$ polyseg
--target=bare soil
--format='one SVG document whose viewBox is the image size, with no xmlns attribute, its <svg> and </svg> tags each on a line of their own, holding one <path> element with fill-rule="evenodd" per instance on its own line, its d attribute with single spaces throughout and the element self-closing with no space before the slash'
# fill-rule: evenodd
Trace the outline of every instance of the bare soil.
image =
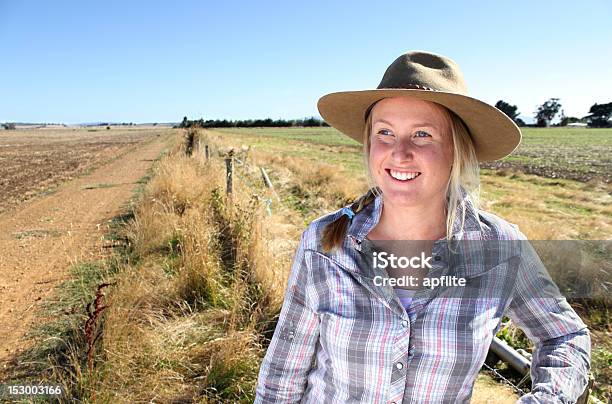
<svg viewBox="0 0 612 404">
<path fill-rule="evenodd" d="M 104 257 L 103 236 L 108 229 L 108 221 L 122 212 L 125 203 L 129 201 L 139 181 L 153 162 L 167 146 L 173 131 L 166 129 L 153 131 L 127 131 L 122 134 L 80 132 L 75 134 L 57 133 L 49 135 L 34 132 L 20 137 L 20 130 L 0 138 L 2 162 L 9 161 L 8 169 L 1 163 L 2 190 L 10 196 L 3 201 L 5 210 L 0 216 L 0 375 L 6 370 L 9 360 L 35 343 L 25 336 L 40 321 L 37 308 L 52 299 L 54 288 L 69 277 L 69 267 L 76 262 Z M 15 207 L 14 202 L 21 190 L 35 190 L 47 181 L 60 182 L 88 169 L 92 172 L 61 184 L 49 195 L 33 198 L 27 203 Z M 12 173 L 5 177 L 6 172 Z"/>
<path fill-rule="evenodd" d="M 51 193 L 60 184 L 89 172 L 102 164 L 120 156 L 139 144 L 159 134 L 165 133 L 169 129 L 114 129 L 110 130 L 98 129 L 36 129 L 32 130 L 0 131 L 0 213 L 5 212 L 33 198 Z"/>
</svg>

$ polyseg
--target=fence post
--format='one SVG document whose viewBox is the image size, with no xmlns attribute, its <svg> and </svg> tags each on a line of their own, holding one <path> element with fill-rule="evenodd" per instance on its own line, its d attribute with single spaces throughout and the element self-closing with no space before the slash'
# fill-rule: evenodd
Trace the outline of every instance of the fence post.
<svg viewBox="0 0 612 404">
<path fill-rule="evenodd" d="M 226 192 L 229 197 L 233 196 L 232 195 L 233 187 L 233 157 L 234 151 L 230 150 L 225 160 L 226 164 Z"/>
<path fill-rule="evenodd" d="M 196 130 L 192 128 L 188 128 L 185 137 L 184 142 L 185 140 L 185 155 L 190 156 L 191 156 L 193 151 L 194 145 L 194 140 L 196 132 Z"/>
<path fill-rule="evenodd" d="M 244 156 L 243 159 L 243 163 L 246 167 L 248 155 L 250 150 L 251 146 L 242 145 L 241 150 L 242 151 Z"/>
<path fill-rule="evenodd" d="M 205 146 L 205 155 L 206 161 L 208 161 L 210 157 L 209 150 L 209 146 L 207 143 Z"/>
</svg>

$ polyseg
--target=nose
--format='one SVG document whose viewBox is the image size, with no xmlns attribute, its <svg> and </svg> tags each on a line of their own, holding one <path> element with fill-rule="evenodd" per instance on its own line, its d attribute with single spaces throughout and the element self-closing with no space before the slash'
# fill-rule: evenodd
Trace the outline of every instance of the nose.
<svg viewBox="0 0 612 404">
<path fill-rule="evenodd" d="M 392 158 L 397 161 L 410 161 L 414 159 L 415 146 L 410 137 L 400 137 L 399 141 L 396 142 L 391 153 Z"/>
</svg>

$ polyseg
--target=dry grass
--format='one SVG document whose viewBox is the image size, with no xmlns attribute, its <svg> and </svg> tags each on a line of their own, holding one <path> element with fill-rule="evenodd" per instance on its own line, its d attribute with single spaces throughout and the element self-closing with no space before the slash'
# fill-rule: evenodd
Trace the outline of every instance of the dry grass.
<svg viewBox="0 0 612 404">
<path fill-rule="evenodd" d="M 259 150 L 253 150 L 251 159 L 256 161 L 258 165 L 265 167 L 277 191 L 282 194 L 281 205 L 275 207 L 277 214 L 284 216 L 283 221 L 296 225 L 299 229 L 314 219 L 351 202 L 367 191 L 367 181 L 365 175 L 346 170 L 340 165 L 317 162 L 307 158 L 290 155 L 276 154 Z M 229 147 L 233 144 L 231 138 L 212 132 L 207 132 L 207 136 L 210 140 L 221 147 Z M 250 183 L 260 182 L 259 171 L 250 167 L 244 167 L 244 173 Z M 302 216 L 299 220 L 294 218 L 296 210 Z"/>
<path fill-rule="evenodd" d="M 518 225 L 530 240 L 606 240 L 612 232 L 612 195 L 609 185 L 595 180 L 585 183 L 560 179 L 552 179 L 528 175 L 516 170 L 502 170 L 493 172 L 486 172 L 481 176 L 483 192 L 484 209 L 493 212 Z"/>
</svg>

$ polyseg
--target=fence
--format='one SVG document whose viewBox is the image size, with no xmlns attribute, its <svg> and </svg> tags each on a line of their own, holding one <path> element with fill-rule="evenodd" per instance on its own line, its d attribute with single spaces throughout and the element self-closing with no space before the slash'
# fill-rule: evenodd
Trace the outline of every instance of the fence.
<svg viewBox="0 0 612 404">
<path fill-rule="evenodd" d="M 243 145 L 239 148 L 233 147 L 220 149 L 212 142 L 206 138 L 202 139 L 192 130 L 188 130 L 185 137 L 185 145 L 184 149 L 187 156 L 201 156 L 206 163 L 211 163 L 215 156 L 221 158 L 225 162 L 226 182 L 226 194 L 229 203 L 232 203 L 235 185 L 238 180 L 242 186 L 246 186 L 253 194 L 264 201 L 266 205 L 266 212 L 270 217 L 272 214 L 272 206 L 273 200 L 280 202 L 281 200 L 274 186 L 266 169 L 262 166 L 258 166 L 249 158 L 251 149 L 250 146 Z M 254 183 L 254 181 L 249 175 L 249 171 L 258 173 L 265 188 L 270 196 L 261 196 L 260 191 Z M 237 166 L 244 168 L 241 174 L 237 168 Z"/>
</svg>

